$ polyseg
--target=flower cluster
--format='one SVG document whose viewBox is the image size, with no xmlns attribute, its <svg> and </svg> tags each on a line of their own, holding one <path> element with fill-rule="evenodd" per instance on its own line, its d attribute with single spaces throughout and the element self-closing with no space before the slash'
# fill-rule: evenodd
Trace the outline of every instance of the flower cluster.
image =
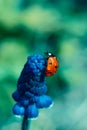
<svg viewBox="0 0 87 130">
<path fill-rule="evenodd" d="M 20 76 L 18 80 L 17 86 L 17 90 L 12 94 L 14 95 L 12 95 L 14 99 L 17 103 L 13 106 L 13 113 L 16 115 L 21 116 L 23 115 L 29 118 L 34 118 L 38 117 L 39 112 L 38 111 L 39 108 L 47 108 L 51 106 L 53 102 L 52 101 L 51 96 L 50 98 L 47 94 L 46 96 L 47 89 L 45 76 L 46 66 L 46 60 L 42 55 L 36 54 L 35 55 L 29 56 L 26 63 L 25 64 Z"/>
</svg>

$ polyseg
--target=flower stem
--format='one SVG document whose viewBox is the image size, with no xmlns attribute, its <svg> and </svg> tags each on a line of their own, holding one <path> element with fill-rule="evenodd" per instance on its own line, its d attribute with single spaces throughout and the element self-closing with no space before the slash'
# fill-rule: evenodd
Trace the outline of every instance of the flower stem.
<svg viewBox="0 0 87 130">
<path fill-rule="evenodd" d="M 22 126 L 22 130 L 30 130 L 30 120 L 27 120 L 29 119 L 25 116 L 23 117 Z"/>
</svg>

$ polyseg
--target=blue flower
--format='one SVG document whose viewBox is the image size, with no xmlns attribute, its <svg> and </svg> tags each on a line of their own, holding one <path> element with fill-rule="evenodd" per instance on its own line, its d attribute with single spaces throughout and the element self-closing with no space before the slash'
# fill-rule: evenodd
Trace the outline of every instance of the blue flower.
<svg viewBox="0 0 87 130">
<path fill-rule="evenodd" d="M 35 55 L 29 56 L 26 63 L 25 64 L 23 69 L 18 80 L 17 85 L 17 89 L 12 95 L 14 99 L 17 103 L 13 106 L 13 113 L 16 115 L 22 116 L 23 115 L 29 118 L 34 118 L 38 117 L 39 112 L 38 109 L 41 108 L 47 108 L 51 106 L 53 102 L 51 98 L 52 97 L 47 96 L 46 94 L 47 90 L 46 81 L 45 73 L 46 67 L 46 60 L 42 55 L 36 54 Z"/>
</svg>

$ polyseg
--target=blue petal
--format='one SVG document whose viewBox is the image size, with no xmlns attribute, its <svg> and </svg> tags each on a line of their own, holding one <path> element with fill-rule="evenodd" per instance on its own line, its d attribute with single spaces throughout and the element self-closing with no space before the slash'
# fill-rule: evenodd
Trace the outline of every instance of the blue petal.
<svg viewBox="0 0 87 130">
<path fill-rule="evenodd" d="M 28 106 L 29 102 L 30 101 L 26 98 L 22 98 L 20 101 L 20 102 L 24 107 Z"/>
<path fill-rule="evenodd" d="M 12 98 L 13 97 L 15 101 L 19 101 L 20 99 L 20 93 L 19 95 L 18 91 L 16 91 L 12 94 Z"/>
<path fill-rule="evenodd" d="M 25 112 L 25 115 L 29 118 L 37 118 L 38 116 L 38 110 L 35 104 L 31 104 L 33 105 L 29 105 Z"/>
<path fill-rule="evenodd" d="M 46 108 L 50 107 L 53 103 L 53 102 L 51 98 L 51 97 L 44 95 L 43 96 L 39 96 L 37 99 L 36 106 L 39 108 Z"/>
<path fill-rule="evenodd" d="M 25 108 L 18 103 L 14 105 L 13 109 L 13 113 L 16 115 L 24 115 L 25 109 Z"/>
</svg>

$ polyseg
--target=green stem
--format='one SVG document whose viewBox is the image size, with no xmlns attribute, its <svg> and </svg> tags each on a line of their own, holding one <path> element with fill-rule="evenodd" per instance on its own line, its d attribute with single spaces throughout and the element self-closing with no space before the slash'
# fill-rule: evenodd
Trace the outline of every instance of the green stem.
<svg viewBox="0 0 87 130">
<path fill-rule="evenodd" d="M 27 120 L 29 119 L 25 116 L 23 117 L 22 126 L 22 130 L 30 130 L 30 120 Z"/>
</svg>

